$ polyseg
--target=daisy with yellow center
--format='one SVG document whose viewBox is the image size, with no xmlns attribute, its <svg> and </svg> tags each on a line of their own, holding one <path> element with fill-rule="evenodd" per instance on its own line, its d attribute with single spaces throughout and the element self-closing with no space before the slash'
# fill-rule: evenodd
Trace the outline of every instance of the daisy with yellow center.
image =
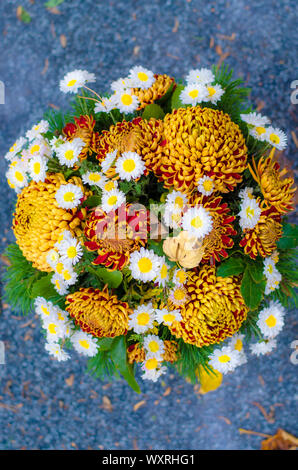
<svg viewBox="0 0 298 470">
<path fill-rule="evenodd" d="M 56 273 L 52 276 L 51 281 L 51 282 L 54 286 L 57 292 L 62 296 L 68 293 L 68 287 L 66 283 L 63 280 L 60 274 Z"/>
<path fill-rule="evenodd" d="M 141 367 L 144 372 L 143 376 L 142 374 L 142 379 L 147 379 L 156 382 L 160 376 L 166 372 L 166 368 L 163 366 L 161 364 L 157 359 L 153 357 L 154 358 L 146 358 Z"/>
<path fill-rule="evenodd" d="M 268 124 L 270 124 L 270 121 L 268 117 L 256 112 L 250 112 L 252 113 L 240 114 L 241 119 L 249 125 L 255 127 L 264 127 Z"/>
<path fill-rule="evenodd" d="M 35 138 L 29 146 L 26 152 L 23 152 L 28 156 L 26 157 L 30 158 L 37 156 L 41 156 L 48 157 L 51 155 L 51 149 L 46 140 L 42 138 Z"/>
<path fill-rule="evenodd" d="M 144 349 L 146 354 L 146 358 L 155 358 L 159 361 L 162 361 L 164 352 L 165 352 L 165 347 L 164 342 L 156 335 L 150 334 L 144 337 Z"/>
<path fill-rule="evenodd" d="M 107 180 L 101 187 L 103 191 L 108 192 L 110 192 L 115 189 L 118 189 L 118 185 L 117 181 L 113 180 Z"/>
<path fill-rule="evenodd" d="M 46 133 L 49 129 L 49 123 L 45 120 L 41 120 L 41 121 L 34 125 L 31 129 L 27 131 L 26 136 L 30 141 L 41 137 L 41 133 L 42 134 Z"/>
<path fill-rule="evenodd" d="M 258 140 L 263 141 L 267 140 L 267 129 L 265 126 L 259 125 L 260 126 L 255 126 L 249 129 L 249 134 Z"/>
<path fill-rule="evenodd" d="M 188 276 L 187 272 L 183 269 L 176 269 L 174 272 L 173 277 L 173 281 L 175 285 L 180 285 L 178 286 L 185 284 L 188 278 Z"/>
<path fill-rule="evenodd" d="M 212 194 L 215 188 L 214 187 L 214 182 L 212 178 L 205 175 L 206 176 L 201 177 L 198 182 L 198 191 L 202 194 L 206 196 L 208 196 Z"/>
<path fill-rule="evenodd" d="M 230 340 L 229 345 L 229 346 L 232 350 L 236 350 L 239 351 L 240 355 L 240 359 L 239 357 L 240 362 L 239 365 L 245 364 L 247 361 L 246 355 L 243 348 L 243 341 L 245 337 L 245 335 L 239 333 L 235 333 Z"/>
<path fill-rule="evenodd" d="M 125 114 L 132 113 L 137 110 L 138 107 L 140 103 L 139 100 L 136 95 L 132 94 L 133 93 L 129 90 L 125 90 L 121 92 L 117 92 L 114 96 L 113 100 L 114 98 L 115 107 L 121 112 Z"/>
<path fill-rule="evenodd" d="M 83 250 L 80 241 L 74 238 L 73 238 L 62 241 L 59 247 L 59 251 L 61 258 L 62 261 L 70 263 L 74 266 L 79 261 L 83 254 Z"/>
<path fill-rule="evenodd" d="M 187 231 L 190 235 L 199 238 L 203 238 L 211 232 L 213 226 L 213 222 L 212 217 L 209 213 L 207 209 L 202 206 L 197 206 L 195 207 L 189 208 L 183 216 L 182 221 L 182 226 L 183 230 Z"/>
<path fill-rule="evenodd" d="M 50 342 L 55 342 L 60 339 L 64 338 L 65 334 L 65 330 L 66 330 L 64 322 L 60 321 L 57 316 L 56 314 L 51 314 L 51 315 L 43 320 L 43 327 L 46 331 L 47 337 L 47 341 Z"/>
<path fill-rule="evenodd" d="M 149 282 L 154 280 L 158 274 L 160 267 L 160 261 L 158 256 L 151 250 L 146 249 L 142 247 L 139 251 L 134 251 L 130 256 L 130 261 L 129 268 L 134 279 L 139 280 L 143 282 Z"/>
<path fill-rule="evenodd" d="M 259 318 L 257 324 L 260 330 L 264 337 L 269 339 L 273 338 L 282 330 L 284 323 L 284 316 L 285 312 L 283 306 L 277 301 L 270 301 L 268 307 L 264 308 L 259 314 Z"/>
<path fill-rule="evenodd" d="M 264 276 L 265 274 L 267 281 L 276 280 L 280 281 L 281 280 L 281 276 L 277 268 L 276 267 L 275 263 L 271 256 L 267 257 L 266 257 L 263 262 L 264 264 Z"/>
<path fill-rule="evenodd" d="M 90 185 L 91 186 L 96 186 L 102 188 L 105 184 L 107 182 L 107 178 L 100 172 L 97 172 L 89 171 L 82 175 L 82 181 L 86 184 Z"/>
<path fill-rule="evenodd" d="M 71 264 L 67 264 L 62 271 L 61 276 L 62 279 L 66 286 L 70 286 L 75 284 L 77 282 L 78 276 L 78 275 L 74 270 Z"/>
<path fill-rule="evenodd" d="M 60 257 L 58 252 L 56 249 L 52 249 L 48 251 L 46 258 L 46 260 L 50 267 L 51 267 L 54 269 L 58 262 Z"/>
<path fill-rule="evenodd" d="M 73 141 L 68 141 L 62 144 L 56 148 L 56 154 L 60 163 L 68 167 L 73 167 L 75 163 L 79 160 L 79 156 L 81 152 L 85 145 L 84 141 L 79 137 L 72 140 Z"/>
<path fill-rule="evenodd" d="M 154 75 L 153 72 L 143 67 L 139 66 L 135 66 L 130 70 L 129 74 L 130 86 L 134 88 L 147 89 L 151 87 L 155 81 Z"/>
<path fill-rule="evenodd" d="M 188 201 L 186 195 L 178 191 L 173 190 L 172 192 L 167 195 L 166 200 L 166 204 L 172 204 L 177 208 L 178 208 L 182 211 L 184 207 L 187 203 Z"/>
<path fill-rule="evenodd" d="M 60 90 L 65 93 L 77 93 L 79 89 L 89 82 L 94 82 L 96 81 L 94 73 L 90 73 L 84 70 L 74 70 L 74 71 L 67 73 L 64 77 L 60 82 L 59 87 L 60 85 Z"/>
<path fill-rule="evenodd" d="M 261 215 L 261 209 L 257 200 L 248 196 L 243 198 L 240 208 L 240 211 L 238 215 L 240 218 L 239 224 L 243 231 L 252 229 L 256 226 L 260 219 Z"/>
<path fill-rule="evenodd" d="M 71 183 L 67 184 L 62 184 L 56 193 L 55 198 L 58 204 L 58 206 L 64 209 L 73 209 L 77 207 L 81 203 L 81 199 L 82 199 L 84 195 L 82 189 L 78 186 L 74 184 Z"/>
<path fill-rule="evenodd" d="M 212 102 L 210 103 L 215 104 L 221 99 L 221 98 L 224 93 L 224 91 L 222 87 L 220 85 L 216 84 L 214 85 L 207 85 L 206 87 L 208 95 L 207 94 L 206 101 Z"/>
<path fill-rule="evenodd" d="M 70 355 L 63 350 L 59 343 L 55 342 L 50 342 L 45 344 L 45 348 L 46 350 L 50 355 L 55 357 L 59 362 L 68 360 L 69 358 L 70 360 Z"/>
<path fill-rule="evenodd" d="M 212 70 L 206 68 L 203 68 L 199 69 L 191 69 L 186 77 L 186 81 L 188 84 L 191 83 L 200 83 L 204 85 L 210 84 L 214 82 L 215 78 L 214 74 L 213 74 Z"/>
<path fill-rule="evenodd" d="M 270 126 L 267 130 L 266 135 L 266 141 L 272 145 L 272 146 L 281 151 L 285 149 L 287 145 L 287 135 L 281 130 Z"/>
<path fill-rule="evenodd" d="M 156 281 L 160 286 L 165 287 L 167 283 L 169 280 L 169 273 L 170 267 L 166 261 L 166 259 L 164 255 L 163 257 L 159 257 L 159 270 L 157 274 Z"/>
<path fill-rule="evenodd" d="M 180 99 L 183 104 L 195 106 L 200 103 L 208 100 L 208 93 L 207 88 L 203 85 L 199 83 L 193 83 L 186 85 L 186 86 L 182 91 L 180 94 Z"/>
<path fill-rule="evenodd" d="M 71 240 L 73 237 L 70 231 L 68 230 L 64 230 L 59 233 L 57 241 L 55 245 L 55 247 L 59 249 L 62 242 L 67 240 Z"/>
<path fill-rule="evenodd" d="M 168 326 L 173 324 L 172 323 L 175 321 L 180 322 L 182 319 L 182 317 L 179 311 L 180 310 L 173 310 L 169 311 L 168 309 L 164 308 L 161 309 L 157 309 L 155 310 L 156 316 L 156 321 L 161 324 L 162 323 Z"/>
<path fill-rule="evenodd" d="M 115 167 L 116 171 L 121 179 L 127 181 L 134 180 L 141 177 L 144 173 L 145 169 L 145 165 L 140 155 L 134 152 L 129 151 L 127 152 L 123 152 L 121 156 L 117 159 Z"/>
<path fill-rule="evenodd" d="M 181 207 L 177 204 L 172 203 L 174 202 L 166 202 L 164 206 L 163 222 L 166 226 L 171 228 L 176 229 L 180 228 L 181 224 L 182 218 L 183 213 Z"/>
<path fill-rule="evenodd" d="M 250 187 L 246 187 L 246 188 L 240 190 L 239 194 L 239 198 L 242 200 L 247 199 L 247 198 L 254 199 L 253 192 L 253 188 Z"/>
<path fill-rule="evenodd" d="M 12 186 L 13 184 L 17 190 L 21 189 L 28 185 L 28 180 L 26 172 L 26 168 L 22 162 L 17 162 L 10 166 L 10 167 L 6 174 L 7 180 L 9 180 Z"/>
<path fill-rule="evenodd" d="M 114 211 L 124 204 L 126 203 L 126 199 L 125 194 L 121 191 L 117 189 L 114 189 L 108 192 L 104 193 L 103 192 L 101 206 L 102 210 L 109 214 L 110 211 Z"/>
<path fill-rule="evenodd" d="M 115 93 L 116 92 L 121 92 L 128 89 L 132 88 L 132 84 L 131 80 L 127 77 L 125 78 L 120 78 L 112 82 L 110 86 L 111 90 Z"/>
<path fill-rule="evenodd" d="M 116 107 L 115 102 L 114 95 L 110 96 L 112 97 L 106 98 L 108 97 L 101 98 L 101 100 L 95 103 L 94 112 L 97 113 L 103 112 L 108 113 L 114 109 Z"/>
<path fill-rule="evenodd" d="M 40 181 L 44 182 L 46 177 L 47 167 L 47 159 L 39 155 L 36 156 L 30 159 L 29 164 L 29 173 L 32 180 L 37 182 Z"/>
<path fill-rule="evenodd" d="M 128 324 L 129 328 L 134 330 L 136 333 L 141 334 L 152 328 L 153 328 L 154 324 L 155 316 L 154 310 L 151 303 L 147 304 L 139 305 L 129 316 Z"/>
<path fill-rule="evenodd" d="M 73 346 L 76 351 L 81 354 L 85 356 L 92 357 L 96 355 L 98 351 L 98 347 L 96 338 L 89 334 L 85 332 L 81 331 L 75 331 L 73 335 L 71 335 L 70 339 Z"/>
<path fill-rule="evenodd" d="M 37 296 L 34 302 L 35 311 L 43 320 L 51 317 L 55 311 L 55 306 L 51 303 L 53 302 L 48 301 L 44 298 L 40 296 Z"/>
<path fill-rule="evenodd" d="M 170 291 L 169 298 L 169 299 L 172 303 L 174 305 L 179 307 L 185 304 L 189 298 L 187 291 L 183 286 L 176 286 Z"/>
<path fill-rule="evenodd" d="M 215 349 L 210 358 L 209 362 L 212 367 L 221 373 L 225 374 L 229 372 L 234 371 L 235 368 L 241 364 L 241 356 L 240 352 L 236 349 L 232 349 L 228 346 L 225 346 L 220 349 Z"/>
<path fill-rule="evenodd" d="M 6 153 L 5 158 L 6 160 L 11 161 L 23 148 L 27 141 L 28 140 L 23 137 L 20 137 L 20 138 L 16 140 L 14 144 L 10 147 L 9 151 Z"/>
</svg>

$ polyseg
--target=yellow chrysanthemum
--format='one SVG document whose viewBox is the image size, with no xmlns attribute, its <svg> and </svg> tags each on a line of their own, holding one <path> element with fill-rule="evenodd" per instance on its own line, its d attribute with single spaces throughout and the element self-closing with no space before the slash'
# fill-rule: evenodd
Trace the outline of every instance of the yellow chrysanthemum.
<svg viewBox="0 0 298 470">
<path fill-rule="evenodd" d="M 130 364 L 144 362 L 145 358 L 145 349 L 138 343 L 136 343 L 130 346 L 129 346 L 127 350 L 128 360 Z M 165 350 L 163 354 L 163 359 L 164 361 L 173 363 L 177 361 L 178 357 L 177 354 L 178 346 L 175 341 L 165 340 L 164 343 Z"/>
<path fill-rule="evenodd" d="M 23 189 L 18 198 L 13 221 L 13 228 L 17 243 L 26 259 L 32 262 L 34 267 L 42 271 L 49 272 L 54 270 L 48 263 L 46 259 L 48 253 L 54 246 L 57 242 L 62 231 L 69 230 L 73 235 L 81 233 L 82 221 L 86 215 L 85 209 L 78 211 L 76 208 L 67 210 L 59 207 L 55 197 L 56 192 L 62 184 L 72 183 L 84 190 L 81 179 L 76 177 L 70 179 L 66 182 L 62 174 L 48 174 L 44 182 L 39 182 L 31 181 L 29 185 Z"/>
<path fill-rule="evenodd" d="M 148 105 L 153 103 L 157 100 L 162 98 L 165 95 L 172 85 L 176 84 L 175 83 L 174 79 L 167 75 L 155 74 L 154 76 L 155 80 L 151 87 L 146 89 L 134 88 L 132 90 L 132 94 L 136 95 L 140 102 L 139 109 L 141 109 Z"/>
<path fill-rule="evenodd" d="M 294 179 L 289 177 L 284 177 L 287 172 L 287 168 L 280 171 L 280 166 L 277 161 L 274 161 L 275 148 L 273 148 L 267 158 L 261 157 L 257 166 L 253 159 L 253 169 L 249 164 L 248 167 L 252 175 L 259 185 L 264 197 L 264 200 L 267 206 L 272 206 L 279 212 L 283 214 L 293 210 L 293 199 L 296 189 L 294 186 Z"/>
<path fill-rule="evenodd" d="M 190 193 L 197 188 L 199 180 L 204 176 L 212 178 L 215 190 L 226 193 L 234 189 L 237 184 L 242 181 L 242 172 L 246 169 L 247 151 L 244 138 L 237 124 L 232 121 L 229 116 L 221 111 L 196 106 L 175 110 L 164 118 L 164 137 L 159 150 L 161 158 L 157 174 L 163 180 L 166 187 L 172 187 L 184 193 Z"/>
<path fill-rule="evenodd" d="M 185 285 L 189 298 L 186 303 L 181 306 L 180 311 L 182 318 L 181 322 L 174 321 L 169 328 L 176 337 L 181 338 L 187 343 L 200 347 L 221 342 L 226 338 L 233 335 L 240 327 L 242 323 L 246 318 L 248 310 L 240 292 L 240 283 L 237 277 L 228 277 L 224 278 L 216 276 L 216 268 L 205 266 L 197 273 L 194 271 L 188 271 L 189 278 Z M 171 308 L 177 307 L 170 305 Z"/>
<path fill-rule="evenodd" d="M 98 337 L 113 337 L 126 334 L 128 327 L 128 317 L 130 310 L 127 303 L 119 301 L 117 297 L 109 294 L 107 287 L 101 290 L 93 288 L 82 288 L 78 291 L 66 297 L 66 309 L 70 315 L 81 328 L 84 331 Z"/>
</svg>

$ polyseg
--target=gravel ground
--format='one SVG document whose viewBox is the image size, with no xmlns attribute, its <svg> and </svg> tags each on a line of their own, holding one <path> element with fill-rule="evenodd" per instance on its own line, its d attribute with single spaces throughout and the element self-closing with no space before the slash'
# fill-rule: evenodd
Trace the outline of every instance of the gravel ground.
<svg viewBox="0 0 298 470">
<path fill-rule="evenodd" d="M 44 1 L 1 1 L 0 8 L 1 55 L 0 78 L 5 84 L 6 98 L 5 105 L 0 105 L 0 155 L 4 155 L 12 142 L 38 120 L 49 106 L 67 107 L 67 98 L 59 93 L 58 82 L 69 69 L 84 68 L 97 75 L 97 90 L 106 91 L 111 81 L 127 73 L 132 65 L 141 64 L 155 71 L 180 77 L 196 66 L 209 66 L 222 60 L 234 68 L 236 77 L 242 77 L 252 89 L 251 102 L 270 117 L 275 125 L 286 130 L 290 142 L 284 156 L 297 168 L 295 137 L 298 133 L 296 109 L 290 100 L 292 80 L 298 79 L 296 53 L 298 44 L 297 25 L 297 1 L 245 1 L 239 0 L 205 2 L 197 0 L 103 1 L 64 0 L 56 12 L 45 10 Z M 72 361 L 63 364 L 53 361 L 44 350 L 44 341 L 40 334 L 39 321 L 35 316 L 21 317 L 4 304 L 0 326 L 0 340 L 5 342 L 6 364 L 0 366 L 0 449 L 259 449 L 262 437 L 239 432 L 240 428 L 273 435 L 279 427 L 297 435 L 297 367 L 290 362 L 291 342 L 298 338 L 296 312 L 288 312 L 286 325 L 279 337 L 278 348 L 268 357 L 259 359 L 250 356 L 248 364 L 226 377 L 219 389 L 204 396 L 178 376 L 169 374 L 158 384 L 143 382 L 141 396 L 132 392 L 123 381 L 100 382 L 85 374 L 85 359 L 73 356 Z M 0 186 L 1 252 L 13 237 L 11 230 L 11 214 L 16 200 L 3 178 Z M 31 14 L 31 23 L 25 24 L 16 18 L 16 9 L 20 3 Z M 6 162 L 0 158 L 0 173 L 5 174 Z"/>
</svg>

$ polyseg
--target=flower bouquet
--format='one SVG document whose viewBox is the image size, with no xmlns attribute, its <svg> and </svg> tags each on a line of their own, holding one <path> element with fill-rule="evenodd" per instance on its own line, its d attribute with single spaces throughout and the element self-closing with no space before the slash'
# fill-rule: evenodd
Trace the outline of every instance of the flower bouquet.
<svg viewBox="0 0 298 470">
<path fill-rule="evenodd" d="M 272 126 L 268 118 L 252 110 L 247 103 L 249 92 L 226 66 L 191 70 L 183 82 L 136 65 L 129 71 L 128 76 L 111 83 L 109 94 L 100 94 L 89 85 L 96 80 L 94 74 L 81 70 L 70 71 L 60 82 L 61 92 L 73 94 L 70 112 L 51 111 L 14 143 L 6 155 L 9 165 L 6 181 L 18 194 L 12 223 L 16 242 L 7 248 L 6 297 L 14 308 L 28 313 L 33 307 L 40 318 L 47 351 L 59 361 L 69 360 L 79 353 L 88 357 L 88 371 L 96 376 L 123 376 L 135 391 L 141 391 L 135 375 L 139 369 L 142 378 L 155 381 L 171 367 L 192 383 L 200 382 L 202 393 L 218 387 L 224 374 L 247 362 L 247 353 L 257 355 L 266 354 L 276 347 L 276 337 L 285 323 L 285 308 L 298 304 L 294 289 L 297 282 L 295 259 L 298 227 L 286 221 L 286 216 L 294 207 L 294 181 L 280 165 L 277 153 L 285 148 L 287 139 L 284 132 Z"/>
</svg>

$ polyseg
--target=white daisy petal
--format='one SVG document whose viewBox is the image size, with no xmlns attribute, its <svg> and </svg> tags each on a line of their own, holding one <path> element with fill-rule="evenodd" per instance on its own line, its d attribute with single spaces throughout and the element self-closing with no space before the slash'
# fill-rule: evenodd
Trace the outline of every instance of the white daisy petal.
<svg viewBox="0 0 298 470">
<path fill-rule="evenodd" d="M 258 202 L 255 198 L 247 196 L 243 198 L 240 208 L 240 211 L 238 215 L 240 219 L 239 223 L 243 231 L 247 229 L 250 230 L 254 228 L 260 220 L 261 214 L 261 209 Z"/>
<path fill-rule="evenodd" d="M 107 213 L 108 213 L 117 209 L 121 206 L 126 203 L 126 199 L 125 194 L 121 191 L 117 189 L 115 189 L 108 192 L 104 193 L 103 192 L 101 206 L 103 210 Z"/>
<path fill-rule="evenodd" d="M 202 194 L 206 196 L 208 196 L 212 194 L 214 190 L 214 182 L 212 178 L 205 175 L 206 176 L 201 177 L 198 182 L 198 191 Z"/>
<path fill-rule="evenodd" d="M 133 329 L 136 333 L 140 334 L 144 333 L 149 329 L 153 328 L 153 323 L 155 319 L 155 313 L 151 303 L 144 305 L 146 304 L 140 305 L 134 309 L 133 313 L 130 314 L 128 324 L 130 329 Z"/>
<path fill-rule="evenodd" d="M 139 280 L 143 282 L 149 282 L 154 280 L 158 274 L 160 266 L 159 258 L 152 250 L 148 250 L 142 247 L 139 251 L 134 251 L 130 256 L 130 262 L 129 267 L 131 271 L 133 278 Z"/>
<path fill-rule="evenodd" d="M 202 69 L 194 69 L 190 70 L 190 71 L 186 77 L 186 81 L 188 84 L 193 83 L 199 83 L 205 85 L 210 84 L 215 81 L 215 77 L 213 73 L 210 69 L 204 68 L 200 68 Z"/>
<path fill-rule="evenodd" d="M 134 180 L 142 176 L 146 168 L 141 156 L 134 152 L 127 151 L 129 152 L 125 152 L 117 159 L 115 167 L 116 171 L 119 175 L 120 179 L 129 181 L 133 179 Z"/>
<path fill-rule="evenodd" d="M 198 206 L 189 208 L 183 216 L 182 220 L 182 224 L 183 230 L 188 231 L 190 235 L 199 238 L 203 238 L 211 232 L 213 225 L 213 221 L 212 217 L 206 209 L 202 206 Z"/>
<path fill-rule="evenodd" d="M 259 113 L 255 112 L 251 112 L 251 113 L 244 114 L 240 114 L 241 119 L 248 124 L 256 127 L 259 126 L 263 127 L 270 123 L 269 117 L 263 116 Z"/>
<path fill-rule="evenodd" d="M 59 362 L 61 361 L 65 361 L 69 359 L 70 359 L 70 355 L 63 350 L 60 345 L 56 342 L 45 343 L 45 348 L 48 353 L 56 358 Z"/>
<path fill-rule="evenodd" d="M 199 83 L 190 83 L 184 88 L 180 94 L 180 99 L 183 104 L 195 106 L 200 103 L 204 101 L 207 101 L 208 96 L 208 92 L 206 87 L 203 85 Z"/>
<path fill-rule="evenodd" d="M 259 318 L 258 319 L 257 324 L 263 336 L 270 339 L 275 337 L 282 329 L 284 324 L 284 317 L 285 311 L 283 306 L 277 301 L 271 301 L 268 306 L 263 309 L 259 314 Z"/>
<path fill-rule="evenodd" d="M 155 80 L 153 72 L 143 67 L 139 66 L 135 66 L 130 70 L 129 75 L 130 83 L 132 87 L 137 88 L 143 89 L 147 89 L 151 87 L 155 81 Z"/>
<path fill-rule="evenodd" d="M 80 138 L 76 138 L 71 141 L 66 141 L 68 142 L 63 143 L 56 148 L 56 154 L 60 163 L 69 167 L 73 167 L 75 163 L 79 160 L 79 156 L 81 152 L 85 145 L 84 141 Z"/>
<path fill-rule="evenodd" d="M 60 187 L 57 191 L 55 197 L 59 207 L 66 209 L 72 209 L 78 206 L 80 203 L 84 195 L 82 190 L 79 186 L 69 183 L 68 184 L 64 184 L 60 186 Z"/>
<path fill-rule="evenodd" d="M 136 95 L 133 95 L 131 91 L 130 90 L 126 90 L 122 92 L 118 92 L 114 95 L 114 99 L 115 107 L 121 112 L 126 114 L 131 113 L 132 113 L 137 110 L 138 107 L 140 102 Z"/>
<path fill-rule="evenodd" d="M 287 145 L 287 135 L 281 130 L 270 126 L 270 127 L 267 128 L 267 131 L 265 140 L 269 143 L 274 147 L 280 151 L 285 149 Z"/>
<path fill-rule="evenodd" d="M 95 82 L 96 80 L 95 75 L 84 70 L 74 70 L 74 71 L 67 73 L 64 77 L 60 82 L 59 87 L 60 85 L 60 90 L 65 93 L 77 93 L 80 88 L 84 86 L 87 82 Z"/>
<path fill-rule="evenodd" d="M 89 357 L 92 357 L 96 355 L 98 351 L 98 347 L 96 338 L 93 336 L 89 334 L 82 331 L 75 331 L 70 337 L 71 342 L 75 350 L 79 353 Z"/>
</svg>

